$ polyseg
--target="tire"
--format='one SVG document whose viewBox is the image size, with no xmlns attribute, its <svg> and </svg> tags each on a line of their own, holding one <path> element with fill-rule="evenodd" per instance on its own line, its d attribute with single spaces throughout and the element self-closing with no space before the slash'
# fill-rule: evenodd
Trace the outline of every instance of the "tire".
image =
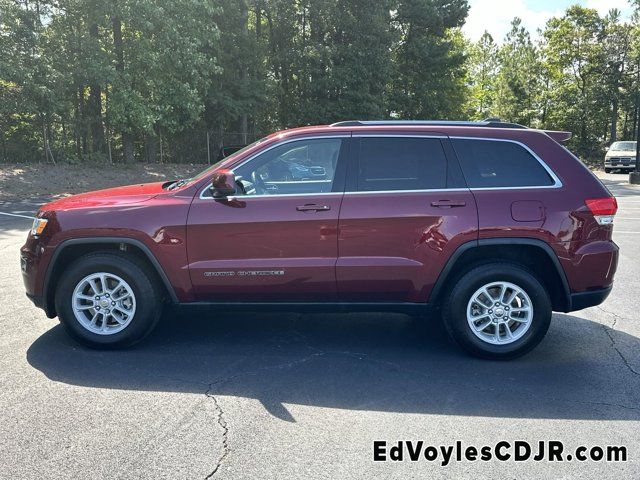
<svg viewBox="0 0 640 480">
<path fill-rule="evenodd" d="M 604 169 L 605 173 L 611 173 L 612 169 L 608 168 L 606 168 Z"/>
<path fill-rule="evenodd" d="M 65 270 L 57 286 L 55 296 L 55 304 L 59 319 L 71 337 L 90 348 L 112 349 L 128 347 L 142 340 L 154 329 L 161 315 L 163 298 L 153 272 L 141 261 L 134 257 L 110 252 L 102 252 L 85 255 L 77 260 Z M 95 294 L 102 294 L 100 302 Z M 104 313 L 110 311 L 110 316 Z M 103 281 L 107 284 L 105 289 Z"/>
<path fill-rule="evenodd" d="M 513 359 L 526 354 L 538 345 L 544 337 L 550 325 L 552 310 L 549 294 L 541 283 L 530 271 L 518 265 L 506 263 L 492 263 L 475 267 L 460 277 L 444 302 L 442 311 L 444 324 L 449 334 L 456 343 L 469 353 L 480 358 L 499 360 Z M 490 286 L 487 291 L 492 297 L 490 302 L 486 294 L 478 293 L 485 286 Z M 515 291 L 517 296 L 508 304 L 508 299 Z M 484 329 L 480 330 L 487 322 L 491 322 Z M 504 297 L 500 298 L 504 286 Z M 476 325 L 475 332 L 471 325 Z"/>
</svg>

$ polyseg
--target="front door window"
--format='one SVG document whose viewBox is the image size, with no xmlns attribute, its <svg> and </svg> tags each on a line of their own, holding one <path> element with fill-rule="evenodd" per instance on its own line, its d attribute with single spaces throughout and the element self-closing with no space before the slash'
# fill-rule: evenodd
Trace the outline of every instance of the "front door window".
<svg viewBox="0 0 640 480">
<path fill-rule="evenodd" d="M 319 193 L 327 193 L 332 191 L 335 172 L 342 142 L 341 138 L 325 138 L 294 141 L 279 145 L 273 148 L 233 170 L 237 180 L 242 187 L 240 194 L 249 195 L 285 195 Z"/>
</svg>

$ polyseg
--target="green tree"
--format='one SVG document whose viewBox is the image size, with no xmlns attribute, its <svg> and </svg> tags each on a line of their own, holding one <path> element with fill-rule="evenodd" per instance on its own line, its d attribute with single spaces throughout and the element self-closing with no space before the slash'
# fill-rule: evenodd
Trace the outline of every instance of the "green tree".
<svg viewBox="0 0 640 480">
<path fill-rule="evenodd" d="M 610 132 L 609 140 L 612 142 L 617 140 L 620 108 L 620 104 L 623 100 L 624 80 L 628 73 L 630 67 L 631 57 L 632 25 L 620 22 L 620 12 L 613 8 L 605 18 L 605 30 L 604 53 L 605 67 L 602 81 L 604 87 L 603 92 L 606 100 L 610 105 L 610 118 L 609 122 Z"/>
<path fill-rule="evenodd" d="M 251 141 L 257 134 L 303 124 L 327 123 L 349 118 L 484 118 L 493 116 L 528 125 L 574 131 L 571 147 L 585 156 L 600 155 L 600 148 L 609 140 L 634 136 L 640 105 L 640 13 L 626 23 L 616 10 L 601 18 L 595 10 L 575 6 L 548 22 L 537 44 L 517 18 L 500 47 L 486 31 L 478 43 L 469 43 L 460 32 L 468 10 L 467 0 L 297 0 L 0 0 L 0 151 L 4 160 L 96 160 L 113 159 L 157 161 L 159 148 L 164 159 L 195 160 L 203 158 L 193 146 L 205 144 L 205 136 L 213 132 L 219 144 Z"/>
<path fill-rule="evenodd" d="M 2 125 L 3 150 L 6 156 L 10 153 L 21 159 L 28 159 L 38 151 L 37 144 L 45 159 L 54 158 L 51 149 L 52 125 L 55 113 L 59 106 L 59 98 L 56 94 L 56 73 L 47 61 L 46 52 L 47 33 L 43 22 L 50 13 L 47 5 L 26 1 L 20 3 L 9 0 L 0 0 L 0 109 L 3 118 Z M 9 152 L 8 144 L 14 137 L 23 138 L 24 150 L 19 149 Z"/>
<path fill-rule="evenodd" d="M 219 3 L 219 7 L 213 18 L 214 22 L 220 26 L 220 35 L 218 43 L 211 46 L 212 52 L 216 55 L 218 67 L 211 79 L 205 98 L 205 119 L 208 130 L 215 130 L 220 134 L 228 128 L 243 135 L 242 141 L 246 143 L 250 123 L 255 120 L 255 112 L 261 108 L 265 94 L 263 55 L 261 38 L 263 5 L 256 3 L 253 7 L 253 22 L 250 16 L 250 5 L 244 0 L 226 0 Z"/>
<path fill-rule="evenodd" d="M 600 94 L 602 84 L 601 80 L 605 62 L 603 43 L 605 36 L 604 22 L 599 16 L 596 10 L 573 6 L 560 18 L 554 18 L 549 21 L 544 32 L 545 42 L 545 55 L 551 77 L 551 83 L 548 97 L 555 107 L 547 113 L 546 125 L 552 128 L 568 130 L 576 134 L 570 143 L 579 153 L 588 156 L 596 155 L 601 141 L 602 125 L 607 119 L 607 105 Z"/>
<path fill-rule="evenodd" d="M 126 4 L 118 5 L 118 11 L 111 10 L 105 18 L 105 22 L 113 33 L 113 18 L 117 15 L 122 35 L 122 59 L 119 52 L 114 56 L 114 39 L 119 39 L 117 34 L 109 39 L 109 52 L 115 79 L 109 99 L 109 119 L 118 130 L 136 135 L 144 135 L 148 160 L 154 160 L 159 136 L 178 133 L 184 129 L 192 127 L 200 120 L 204 110 L 204 96 L 213 76 L 217 71 L 216 58 L 212 53 L 212 44 L 217 40 L 218 30 L 212 18 L 216 10 L 211 3 L 195 0 L 176 2 L 169 0 L 131 0 Z"/>
<path fill-rule="evenodd" d="M 390 111 L 398 117 L 411 119 L 420 118 L 454 118 L 461 117 L 466 94 L 465 87 L 465 61 L 464 42 L 458 28 L 462 26 L 467 15 L 469 6 L 466 0 L 402 0 L 397 6 L 393 21 L 398 37 L 393 50 L 393 58 L 395 70 L 391 83 L 390 100 Z"/>
<path fill-rule="evenodd" d="M 479 41 L 469 45 L 468 65 L 467 69 L 468 73 L 469 96 L 466 108 L 468 117 L 475 120 L 479 120 L 495 116 L 494 110 L 496 99 L 496 78 L 498 71 L 499 64 L 498 59 L 498 48 L 493 38 L 488 31 L 485 31 Z"/>
<path fill-rule="evenodd" d="M 540 75 L 540 66 L 538 52 L 531 40 L 529 32 L 522 25 L 521 19 L 516 17 L 512 22 L 510 32 L 506 35 L 505 42 L 500 48 L 498 54 L 499 69 L 495 81 L 496 94 L 495 99 L 495 113 L 503 120 L 529 125 L 533 124 L 539 112 L 536 102 L 536 93 L 539 89 Z"/>
</svg>

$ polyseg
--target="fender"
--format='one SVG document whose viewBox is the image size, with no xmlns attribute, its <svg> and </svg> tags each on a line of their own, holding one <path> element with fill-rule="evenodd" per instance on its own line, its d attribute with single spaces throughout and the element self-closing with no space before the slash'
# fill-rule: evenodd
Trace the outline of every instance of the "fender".
<svg viewBox="0 0 640 480">
<path fill-rule="evenodd" d="M 501 238 L 489 238 L 469 241 L 458 247 L 451 256 L 440 274 L 431 292 L 429 299 L 429 303 L 435 303 L 441 294 L 442 289 L 457 261 L 464 253 L 471 249 L 485 246 L 506 245 L 523 245 L 534 246 L 540 248 L 546 253 L 553 264 L 561 280 L 564 299 L 568 309 L 567 311 L 571 311 L 572 305 L 572 298 L 566 274 L 556 254 L 548 243 L 538 239 L 513 237 L 505 237 Z"/>
<path fill-rule="evenodd" d="M 164 285 L 170 297 L 172 303 L 178 303 L 178 299 L 172 286 L 161 265 L 150 249 L 143 243 L 139 240 L 126 237 L 87 237 L 85 238 L 75 238 L 62 241 L 56 248 L 47 267 L 44 280 L 43 289 L 43 300 L 45 312 L 49 315 L 55 310 L 51 304 L 49 292 L 52 273 L 60 255 L 66 248 L 76 245 L 103 244 L 122 244 L 134 246 L 142 251 L 158 274 Z"/>
</svg>

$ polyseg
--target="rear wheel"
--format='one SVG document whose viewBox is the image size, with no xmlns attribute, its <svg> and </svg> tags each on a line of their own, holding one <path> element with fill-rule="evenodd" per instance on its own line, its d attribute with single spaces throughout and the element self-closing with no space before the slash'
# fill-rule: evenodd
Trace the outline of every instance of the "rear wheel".
<svg viewBox="0 0 640 480">
<path fill-rule="evenodd" d="M 549 327 L 552 313 L 549 295 L 536 277 L 527 270 L 517 265 L 496 263 L 479 266 L 471 270 L 462 276 L 455 285 L 443 306 L 443 318 L 447 329 L 452 338 L 464 349 L 475 356 L 493 359 L 511 359 L 525 354 L 537 346 L 544 337 Z"/>
<path fill-rule="evenodd" d="M 611 173 L 612 169 L 610 168 L 606 168 L 604 169 L 605 173 Z"/>
<path fill-rule="evenodd" d="M 130 346 L 141 340 L 150 333 L 157 323 L 162 309 L 162 298 L 153 274 L 146 265 L 136 259 L 119 254 L 105 252 L 87 255 L 74 262 L 64 273 L 58 285 L 55 298 L 56 308 L 60 320 L 70 335 L 80 342 L 88 346 L 98 348 L 117 348 Z"/>
</svg>

